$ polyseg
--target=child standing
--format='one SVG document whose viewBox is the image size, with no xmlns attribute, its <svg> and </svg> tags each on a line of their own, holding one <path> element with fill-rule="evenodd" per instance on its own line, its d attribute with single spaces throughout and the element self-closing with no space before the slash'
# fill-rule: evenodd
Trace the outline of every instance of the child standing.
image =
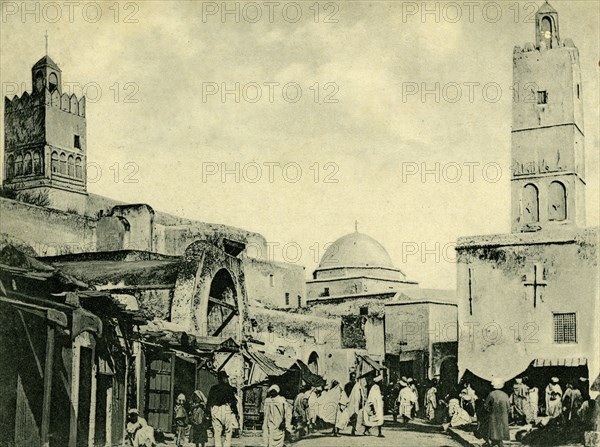
<svg viewBox="0 0 600 447">
<path fill-rule="evenodd" d="M 177 401 L 174 410 L 174 424 L 176 432 L 177 437 L 176 442 L 177 447 L 183 447 L 187 442 L 187 437 L 189 430 L 189 420 L 187 411 L 185 407 L 186 399 L 184 394 L 178 394 Z"/>
</svg>

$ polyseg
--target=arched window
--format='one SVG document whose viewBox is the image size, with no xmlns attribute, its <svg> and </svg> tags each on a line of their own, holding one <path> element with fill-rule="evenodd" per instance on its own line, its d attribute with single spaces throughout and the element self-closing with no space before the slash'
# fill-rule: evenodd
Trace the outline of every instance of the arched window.
<svg viewBox="0 0 600 447">
<path fill-rule="evenodd" d="M 41 172 L 41 161 L 39 151 L 38 153 L 37 151 L 33 153 L 33 173 L 36 174 L 40 174 Z"/>
<path fill-rule="evenodd" d="M 44 82 L 43 75 L 42 71 L 37 71 L 35 75 L 35 80 L 34 87 L 37 92 L 41 92 L 43 90 L 44 86 Z"/>
<path fill-rule="evenodd" d="M 55 73 L 50 73 L 50 74 L 48 77 L 48 87 L 50 91 L 51 92 L 52 92 L 56 89 L 58 85 L 58 81 L 57 76 Z"/>
<path fill-rule="evenodd" d="M 82 163 L 82 161 L 80 157 L 77 157 L 75 161 L 75 174 L 76 178 L 81 179 L 83 178 Z"/>
<path fill-rule="evenodd" d="M 24 159 L 24 175 L 30 175 L 32 172 L 32 160 L 31 155 L 29 152 L 25 154 Z"/>
<path fill-rule="evenodd" d="M 75 164 L 74 157 L 71 155 L 69 155 L 68 160 L 68 168 L 67 173 L 69 177 L 74 177 L 75 175 Z"/>
<path fill-rule="evenodd" d="M 551 49 L 552 47 L 552 41 L 553 27 L 551 18 L 547 16 L 542 18 L 541 25 L 542 40 L 546 43 L 546 48 Z"/>
<path fill-rule="evenodd" d="M 552 221 L 561 221 L 567 219 L 566 196 L 566 188 L 561 182 L 555 181 L 550 184 L 548 192 L 548 219 Z"/>
<path fill-rule="evenodd" d="M 57 152 L 52 152 L 51 157 L 51 171 L 53 174 L 59 172 L 59 161 Z"/>
<path fill-rule="evenodd" d="M 61 153 L 60 158 L 60 174 L 66 175 L 67 169 L 67 162 L 66 155 L 63 153 Z"/>
<path fill-rule="evenodd" d="M 8 155 L 7 159 L 6 174 L 7 179 L 11 179 L 14 175 L 14 170 L 15 168 L 14 163 L 14 159 L 13 155 Z"/>
<path fill-rule="evenodd" d="M 539 222 L 539 196 L 537 187 L 532 184 L 527 184 L 524 188 L 523 192 L 522 207 L 521 216 L 522 214 L 522 223 L 530 223 Z"/>
<path fill-rule="evenodd" d="M 16 157 L 15 164 L 15 176 L 19 176 L 22 175 L 23 171 L 23 160 L 21 155 L 17 155 Z"/>
</svg>

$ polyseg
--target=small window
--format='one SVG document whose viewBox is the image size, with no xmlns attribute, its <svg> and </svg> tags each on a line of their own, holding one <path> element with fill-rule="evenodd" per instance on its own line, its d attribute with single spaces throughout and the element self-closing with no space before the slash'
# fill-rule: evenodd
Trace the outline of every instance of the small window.
<svg viewBox="0 0 600 447">
<path fill-rule="evenodd" d="M 547 104 L 547 91 L 538 91 L 537 94 L 537 103 L 540 104 Z"/>
<path fill-rule="evenodd" d="M 67 174 L 67 159 L 66 154 L 62 153 L 60 155 L 60 174 L 65 175 Z"/>
<path fill-rule="evenodd" d="M 286 292 L 285 295 L 285 305 L 288 306 L 289 306 L 290 302 L 290 294 Z"/>
<path fill-rule="evenodd" d="M 81 179 L 83 178 L 82 162 L 81 158 L 77 157 L 75 163 L 75 174 L 76 178 Z"/>
<path fill-rule="evenodd" d="M 24 159 L 24 163 L 23 167 L 24 175 L 28 175 L 32 174 L 32 158 L 30 153 L 29 152 L 25 154 Z"/>
<path fill-rule="evenodd" d="M 75 164 L 74 157 L 71 155 L 68 156 L 67 167 L 67 175 L 70 177 L 74 177 L 75 175 Z"/>
<path fill-rule="evenodd" d="M 554 325 L 554 343 L 577 343 L 577 334 L 576 313 L 553 313 Z"/>
<path fill-rule="evenodd" d="M 33 153 L 33 170 L 34 174 L 40 174 L 41 172 L 41 162 L 40 155 L 37 151 Z"/>
<path fill-rule="evenodd" d="M 54 151 L 51 155 L 51 172 L 54 173 L 58 173 L 59 171 L 59 161 L 58 154 L 55 152 Z"/>
<path fill-rule="evenodd" d="M 578 82 L 576 87 L 577 93 L 577 99 L 580 99 L 580 85 Z"/>
<path fill-rule="evenodd" d="M 297 298 L 297 307 L 302 307 L 302 299 L 300 295 L 298 295 Z"/>
<path fill-rule="evenodd" d="M 14 176 L 14 171 L 15 167 L 14 163 L 14 159 L 13 155 L 8 155 L 6 169 L 6 174 L 8 180 Z"/>
<path fill-rule="evenodd" d="M 365 316 L 368 315 L 368 306 L 361 306 L 359 311 L 361 316 Z"/>
<path fill-rule="evenodd" d="M 19 176 L 23 174 L 23 158 L 21 155 L 17 155 L 15 160 L 15 176 Z"/>
<path fill-rule="evenodd" d="M 74 147 L 78 149 L 81 149 L 80 135 L 74 135 Z"/>
<path fill-rule="evenodd" d="M 274 287 L 275 283 L 274 276 L 273 274 L 269 274 L 269 282 L 271 287 Z"/>
<path fill-rule="evenodd" d="M 330 295 L 330 291 L 329 288 L 324 288 L 323 296 L 328 296 Z"/>
</svg>

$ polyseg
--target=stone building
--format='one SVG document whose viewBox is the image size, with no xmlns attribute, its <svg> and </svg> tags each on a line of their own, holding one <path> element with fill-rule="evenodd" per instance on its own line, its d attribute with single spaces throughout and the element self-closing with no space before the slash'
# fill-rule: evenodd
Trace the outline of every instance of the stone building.
<svg viewBox="0 0 600 447">
<path fill-rule="evenodd" d="M 546 2 L 537 12 L 535 22 L 536 43 L 513 49 L 513 74 L 515 85 L 532 85 L 531 101 L 514 101 L 512 135 L 511 217 L 512 233 L 459 238 L 457 246 L 457 267 L 460 335 L 458 355 L 460 374 L 474 375 L 486 381 L 498 376 L 507 380 L 524 373 L 536 386 L 543 387 L 552 375 L 571 380 L 584 376 L 593 379 L 598 375 L 600 350 L 600 303 L 598 285 L 598 228 L 585 228 L 585 194 L 583 117 L 582 106 L 583 97 L 578 50 L 570 39 L 562 39 L 559 33 L 558 13 Z"/>
<path fill-rule="evenodd" d="M 274 262 L 267 258 L 267 245 L 265 237 L 258 233 L 221 224 L 213 224 L 171 215 L 154 209 L 149 204 L 129 204 L 87 192 L 87 181 L 85 169 L 88 159 L 85 98 L 77 98 L 62 92 L 61 69 L 48 55 L 32 66 L 33 91 L 11 99 L 5 97 L 5 137 L 3 195 L 0 199 L 0 235 L 14 244 L 28 246 L 41 256 L 50 256 L 101 251 L 137 250 L 181 257 L 193 242 L 203 239 L 219 245 L 229 253 L 234 252 L 243 260 L 245 273 L 252 296 L 275 307 L 298 307 L 306 304 L 304 268 L 298 265 Z M 226 241 L 227 247 L 221 245 Z"/>
<path fill-rule="evenodd" d="M 0 199 L 0 247 L 14 246 L 41 259 L 52 268 L 90 288 L 92 295 L 101 294 L 116 300 L 122 299 L 150 322 L 141 331 L 143 337 L 131 358 L 127 392 L 123 405 L 135 406 L 159 429 L 170 432 L 174 399 L 179 391 L 189 396 L 195 388 L 206 392 L 215 381 L 212 371 L 225 369 L 240 392 L 246 378 L 244 360 L 238 349 L 253 336 L 248 310 L 249 303 L 274 308 L 298 308 L 306 305 L 305 267 L 269 261 L 265 236 L 248 230 L 187 219 L 157 211 L 147 204 L 128 204 L 87 192 L 85 168 L 87 159 L 85 98 L 79 99 L 62 94 L 60 68 L 47 55 L 32 67 L 33 91 L 5 101 L 5 141 L 3 195 Z M 49 435 L 31 423 L 26 429 L 28 436 Z M 17 445 L 39 445 L 24 438 Z M 79 439 L 77 445 L 87 445 L 81 436 L 70 439 Z M 317 344 L 316 337 L 311 337 L 307 344 Z"/>
<path fill-rule="evenodd" d="M 422 383 L 435 376 L 443 376 L 445 382 L 452 383 L 456 381 L 457 333 L 457 308 L 454 291 L 423 289 L 394 265 L 386 249 L 376 240 L 365 234 L 356 231 L 340 238 L 327 248 L 311 280 L 307 281 L 309 315 L 341 321 L 340 349 L 353 350 L 387 367 L 390 381 L 394 381 L 401 376 L 410 376 Z M 342 363 L 335 372 L 335 378 L 341 381 L 347 380 L 347 372 L 355 366 L 351 355 L 351 362 Z"/>
<path fill-rule="evenodd" d="M 5 97 L 5 125 L 4 186 L 11 188 L 21 195 L 46 195 L 51 204 L 64 210 L 72 210 L 78 213 L 83 213 L 86 205 L 87 193 L 85 168 L 87 164 L 86 111 L 85 97 L 79 98 L 62 92 L 61 69 L 47 54 L 32 66 L 32 81 L 33 91 L 11 99 Z"/>
<path fill-rule="evenodd" d="M 408 289 L 417 287 L 417 283 L 407 279 L 405 274 L 393 265 L 391 258 L 383 246 L 368 235 L 355 231 L 338 239 L 328 247 L 321 259 L 318 267 L 313 273 L 313 279 L 307 282 L 308 302 L 336 300 L 348 298 L 356 298 L 375 295 L 393 295 L 396 291 Z"/>
</svg>

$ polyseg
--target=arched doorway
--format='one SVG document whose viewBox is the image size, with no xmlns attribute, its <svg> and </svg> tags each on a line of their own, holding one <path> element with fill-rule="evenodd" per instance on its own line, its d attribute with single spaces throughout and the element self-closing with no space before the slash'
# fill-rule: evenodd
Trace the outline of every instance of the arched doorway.
<svg viewBox="0 0 600 447">
<path fill-rule="evenodd" d="M 454 356 L 447 356 L 441 361 L 440 366 L 440 375 L 439 379 L 440 395 L 445 396 L 453 390 L 456 386 L 458 382 L 458 371 L 457 358 Z"/>
<path fill-rule="evenodd" d="M 237 296 L 235 284 L 231 275 L 227 270 L 223 268 L 216 273 L 212 280 L 210 288 L 207 312 L 207 335 L 212 336 L 219 336 L 236 337 L 238 329 L 238 321 L 234 318 L 239 314 L 237 303 Z"/>
<path fill-rule="evenodd" d="M 317 353 L 316 352 L 312 352 L 309 357 L 308 360 L 308 366 L 311 372 L 318 375 L 319 373 L 319 357 Z"/>
</svg>

